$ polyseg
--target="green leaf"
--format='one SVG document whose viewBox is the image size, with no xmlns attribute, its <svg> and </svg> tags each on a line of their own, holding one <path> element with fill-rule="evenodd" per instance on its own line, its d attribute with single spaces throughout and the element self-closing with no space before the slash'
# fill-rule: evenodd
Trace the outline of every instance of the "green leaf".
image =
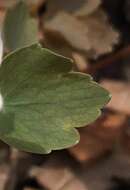
<svg viewBox="0 0 130 190">
<path fill-rule="evenodd" d="M 56 150 L 66 148 L 76 144 L 79 140 L 79 132 L 74 128 L 81 127 L 94 121 L 100 114 L 100 109 L 109 101 L 110 97 L 109 93 L 95 82 L 92 79 L 89 75 L 79 73 L 71 72 L 72 65 L 71 60 L 56 54 L 46 49 L 41 48 L 41 45 L 36 44 L 17 51 L 9 55 L 4 59 L 2 67 L 0 69 L 0 84 L 1 94 L 3 98 L 3 108 L 1 113 L 13 115 L 14 120 L 12 125 L 8 125 L 4 133 L 0 134 L 0 138 L 7 143 L 21 150 L 36 153 L 48 153 L 52 150 Z M 6 127 L 0 124 L 0 130 Z"/>
<path fill-rule="evenodd" d="M 20 1 L 12 8 L 10 8 L 7 12 L 4 23 L 3 32 L 4 40 L 4 44 L 7 49 L 12 51 L 13 50 L 27 46 L 35 43 L 38 42 L 38 28 L 36 20 L 30 17 L 26 3 L 23 2 L 25 1 Z"/>
</svg>

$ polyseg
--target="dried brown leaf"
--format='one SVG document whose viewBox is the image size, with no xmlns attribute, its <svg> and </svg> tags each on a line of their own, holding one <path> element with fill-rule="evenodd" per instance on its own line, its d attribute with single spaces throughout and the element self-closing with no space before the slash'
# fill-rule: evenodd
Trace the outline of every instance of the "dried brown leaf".
<svg viewBox="0 0 130 190">
<path fill-rule="evenodd" d="M 59 32 L 68 42 L 71 46 L 76 48 L 80 50 L 83 50 L 88 51 L 90 48 L 90 44 L 89 40 L 87 36 L 88 32 L 88 28 L 79 20 L 75 17 L 69 14 L 64 12 L 61 12 L 58 14 L 50 20 L 45 24 L 45 28 L 50 29 L 50 30 Z"/>
<path fill-rule="evenodd" d="M 81 139 L 79 144 L 69 149 L 70 152 L 78 161 L 83 162 L 95 160 L 101 157 L 113 149 L 113 146 L 116 141 L 119 140 L 123 128 L 126 121 L 126 116 L 116 113 L 107 113 L 99 119 L 93 124 L 81 130 L 80 133 Z"/>
<path fill-rule="evenodd" d="M 113 46 L 118 43 L 119 39 L 119 33 L 114 30 L 109 22 L 107 17 L 105 13 L 101 10 L 98 10 L 89 16 L 80 18 L 75 17 L 75 16 L 65 12 L 61 12 L 59 13 L 51 19 L 48 20 L 45 24 L 45 28 L 54 32 L 58 32 L 71 46 L 77 50 L 85 52 L 88 54 L 90 58 L 96 58 L 101 55 L 104 54 L 111 52 L 113 50 Z"/>
<path fill-rule="evenodd" d="M 30 173 L 31 176 L 36 178 L 38 182 L 41 186 L 45 187 L 50 190 L 86 190 L 83 183 L 75 174 L 71 169 L 65 159 L 64 160 L 59 157 L 56 154 L 54 158 L 53 154 L 51 158 L 43 165 L 39 168 L 32 168 L 32 170 Z"/>
<path fill-rule="evenodd" d="M 88 17 L 84 17 L 84 19 L 82 20 L 87 27 L 88 28 L 88 32 L 87 36 L 91 45 L 91 50 L 93 53 L 93 57 L 97 58 L 99 56 L 103 54 L 105 54 L 110 52 L 113 50 L 113 46 L 118 43 L 119 39 L 119 33 L 116 31 L 114 29 L 111 24 L 110 24 L 107 16 L 105 12 L 100 9 L 98 9 L 98 10 Z"/>
</svg>

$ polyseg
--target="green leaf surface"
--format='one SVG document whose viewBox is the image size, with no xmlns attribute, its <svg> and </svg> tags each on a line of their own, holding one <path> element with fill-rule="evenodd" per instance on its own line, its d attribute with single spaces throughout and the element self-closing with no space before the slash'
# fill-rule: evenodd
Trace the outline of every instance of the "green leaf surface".
<svg viewBox="0 0 130 190">
<path fill-rule="evenodd" d="M 13 7 L 8 10 L 5 18 L 3 30 L 4 44 L 5 47 L 10 51 L 27 46 L 28 46 L 37 42 L 38 42 L 38 28 L 36 20 L 30 17 L 26 3 L 23 1 L 18 1 L 18 3 Z"/>
<path fill-rule="evenodd" d="M 6 127 L 0 123 L 0 130 L 5 132 L 0 134 L 0 138 L 7 143 L 21 150 L 36 153 L 48 153 L 52 150 L 56 150 L 66 148 L 76 144 L 80 139 L 78 131 L 74 128 L 81 127 L 94 121 L 100 114 L 100 109 L 109 101 L 110 97 L 109 93 L 95 82 L 92 79 L 89 75 L 79 73 L 71 72 L 72 64 L 71 60 L 56 54 L 46 49 L 37 44 L 19 50 L 7 56 L 4 60 L 1 68 L 0 69 L 0 88 L 3 99 L 3 103 L 2 114 L 13 115 L 13 122 L 4 129 Z"/>
</svg>

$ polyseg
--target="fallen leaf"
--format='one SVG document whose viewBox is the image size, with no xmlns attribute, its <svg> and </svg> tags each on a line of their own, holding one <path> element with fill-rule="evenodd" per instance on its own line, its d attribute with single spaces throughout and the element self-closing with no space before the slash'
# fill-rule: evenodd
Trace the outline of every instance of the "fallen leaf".
<svg viewBox="0 0 130 190">
<path fill-rule="evenodd" d="M 105 115 L 100 118 L 93 124 L 92 124 L 86 128 L 80 130 L 80 134 L 81 138 L 80 143 L 75 146 L 69 149 L 70 152 L 76 159 L 77 160 L 81 162 L 88 162 L 88 163 L 94 160 L 94 161 L 100 158 L 104 155 L 113 150 L 113 147 L 116 142 L 119 141 L 120 137 L 120 133 L 121 134 L 125 124 L 126 120 L 126 116 L 121 114 L 115 113 L 106 113 Z"/>
<path fill-rule="evenodd" d="M 66 160 L 67 160 L 65 156 L 66 155 L 59 157 L 52 154 L 50 159 L 41 166 L 36 168 L 32 168 L 31 174 L 32 173 L 31 177 L 35 177 L 40 185 L 50 190 L 102 190 L 111 188 L 113 186 L 113 182 L 112 179 L 114 178 L 125 179 L 129 179 L 130 177 L 130 162 L 129 155 L 121 150 L 122 149 L 117 150 L 107 157 L 103 158 L 91 165 L 82 164 L 78 164 L 78 166 L 73 159 L 72 161 L 73 163 L 70 162 L 70 159 L 67 163 Z"/>
<path fill-rule="evenodd" d="M 109 22 L 108 18 L 106 14 L 103 10 L 99 9 L 96 11 L 88 17 L 84 17 L 82 20 L 84 24 L 88 27 L 88 32 L 87 36 L 89 40 L 90 48 L 92 55 L 90 55 L 94 58 L 96 58 L 101 55 L 112 52 L 114 45 L 118 44 L 119 40 L 119 34 L 112 26 Z"/>
<path fill-rule="evenodd" d="M 49 30 L 53 32 L 57 32 L 74 48 L 79 51 L 81 51 L 85 53 L 90 57 L 88 58 L 95 58 L 95 59 L 101 55 L 103 55 L 112 51 L 113 50 L 113 46 L 118 43 L 119 39 L 119 33 L 114 30 L 109 22 L 106 13 L 99 9 L 90 15 L 85 17 L 79 18 L 71 14 L 63 12 L 60 12 L 52 18 L 47 20 L 45 23 L 45 30 Z"/>
<path fill-rule="evenodd" d="M 69 14 L 64 12 L 60 12 L 60 13 L 56 15 L 53 19 L 48 20 L 45 24 L 45 29 L 49 29 L 50 30 L 59 32 L 68 42 L 73 47 L 77 49 L 84 50 L 84 51 L 88 51 L 91 47 L 91 45 L 87 36 L 88 32 L 88 29 L 86 25 L 85 25 L 79 20 L 75 17 Z"/>
<path fill-rule="evenodd" d="M 54 157 L 53 154 L 51 159 L 50 159 L 46 162 L 39 168 L 40 167 L 35 168 L 35 167 L 30 171 L 30 175 L 31 177 L 35 177 L 40 185 L 50 190 L 86 190 L 85 185 L 75 174 L 75 172 L 71 170 L 71 169 L 67 163 L 66 160 L 63 160 L 57 156 Z"/>
</svg>

